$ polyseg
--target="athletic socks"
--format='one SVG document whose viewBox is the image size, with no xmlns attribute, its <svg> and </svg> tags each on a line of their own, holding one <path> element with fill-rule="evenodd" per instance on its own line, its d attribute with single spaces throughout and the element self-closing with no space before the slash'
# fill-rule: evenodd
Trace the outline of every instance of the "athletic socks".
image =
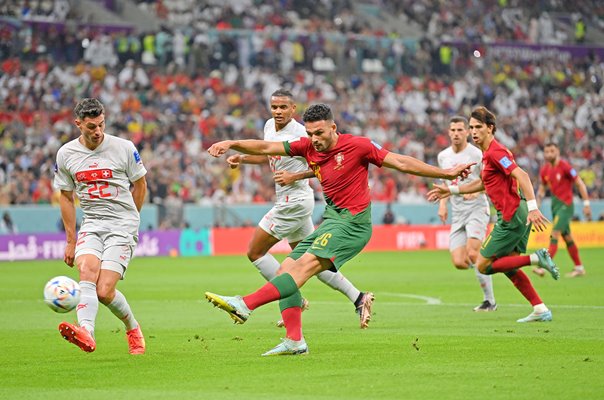
<svg viewBox="0 0 604 400">
<path fill-rule="evenodd" d="M 331 271 L 324 271 L 317 275 L 318 279 L 333 289 L 338 291 L 348 297 L 351 302 L 355 301 L 361 292 L 344 276 L 339 272 L 335 273 Z M 252 263 L 259 271 L 262 276 L 268 281 L 269 281 L 275 277 L 280 266 L 279 262 L 275 258 L 272 254 L 266 253 L 265 255 L 252 262 Z"/>
<path fill-rule="evenodd" d="M 556 239 L 552 237 L 550 237 L 550 244 L 548 250 L 549 253 L 551 258 L 553 259 L 555 256 L 557 252 L 558 248 L 558 239 Z"/>
<path fill-rule="evenodd" d="M 579 252 L 577 247 L 575 243 L 574 242 L 571 242 L 567 243 L 567 249 L 570 256 L 574 263 L 576 268 L 580 266 L 582 267 L 582 264 L 579 256 Z"/>
<path fill-rule="evenodd" d="M 273 301 L 288 297 L 294 294 L 298 291 L 297 285 L 292 277 L 288 272 L 275 277 L 269 282 L 268 282 L 255 292 L 243 297 L 243 300 L 249 309 L 253 310 L 258 307 Z"/>
<path fill-rule="evenodd" d="M 494 304 L 496 303 L 494 296 L 493 286 L 492 281 L 492 276 L 490 275 L 482 274 L 477 268 L 473 268 L 476 276 L 484 295 L 484 300 L 489 301 L 489 303 Z"/>
<path fill-rule="evenodd" d="M 291 307 L 286 309 L 281 312 L 282 318 L 284 322 L 286 330 L 286 337 L 292 340 L 298 341 L 302 339 L 302 320 L 301 322 L 302 308 L 300 307 Z"/>
<path fill-rule="evenodd" d="M 500 258 L 494 261 L 487 269 L 487 274 L 491 274 L 501 272 L 508 272 L 524 266 L 531 265 L 531 257 L 527 255 L 522 256 L 508 256 Z"/>
<path fill-rule="evenodd" d="M 88 281 L 79 281 L 81 291 L 80 296 L 80 301 L 76 309 L 77 318 L 79 326 L 85 328 L 94 338 L 95 321 L 99 306 L 98 296 L 96 290 L 96 284 Z"/>
<path fill-rule="evenodd" d="M 333 289 L 338 291 L 348 297 L 350 301 L 354 303 L 361 294 L 361 292 L 343 275 L 339 272 L 335 273 L 331 271 L 327 270 L 318 274 L 317 277 L 318 279 Z"/>
<path fill-rule="evenodd" d="M 124 295 L 120 291 L 116 290 L 115 296 L 112 302 L 106 306 L 111 310 L 114 315 L 124 322 L 127 331 L 131 330 L 138 327 L 138 323 L 134 317 L 132 313 L 131 309 Z"/>
<path fill-rule="evenodd" d="M 280 268 L 280 264 L 271 253 L 266 253 L 265 255 L 252 262 L 252 263 L 259 271 L 262 276 L 268 281 L 269 281 L 275 277 L 279 268 Z"/>
<path fill-rule="evenodd" d="M 535 306 L 543 303 L 539 296 L 535 290 L 530 280 L 526 274 L 521 270 L 517 270 L 515 271 L 510 271 L 504 274 L 512 281 L 514 285 L 521 293 L 530 303 L 531 305 Z"/>
</svg>

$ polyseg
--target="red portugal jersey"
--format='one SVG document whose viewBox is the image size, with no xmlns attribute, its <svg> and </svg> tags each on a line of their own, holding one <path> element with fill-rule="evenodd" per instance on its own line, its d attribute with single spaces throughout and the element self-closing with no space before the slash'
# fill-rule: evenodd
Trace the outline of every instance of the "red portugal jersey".
<svg viewBox="0 0 604 400">
<path fill-rule="evenodd" d="M 520 202 L 519 186 L 517 181 L 511 175 L 512 171 L 518 167 L 512 154 L 509 150 L 494 139 L 487 150 L 483 154 L 482 162 L 483 166 L 481 176 L 487 195 L 491 200 L 496 210 L 501 213 L 504 221 L 510 221 L 518 207 Z"/>
<path fill-rule="evenodd" d="M 547 162 L 541 169 L 540 173 L 541 183 L 551 190 L 551 194 L 567 205 L 571 205 L 573 198 L 573 184 L 578 176 L 576 171 L 566 160 L 561 160 L 554 166 Z"/>
<path fill-rule="evenodd" d="M 368 180 L 368 168 L 369 162 L 380 167 L 388 151 L 369 139 L 348 134 L 339 134 L 338 142 L 334 148 L 326 152 L 319 152 L 315 150 L 309 138 L 305 137 L 284 142 L 286 152 L 291 156 L 300 156 L 305 157 L 321 184 L 327 204 L 340 209 L 347 209 L 353 216 L 365 210 L 370 204 L 370 200 Z"/>
</svg>

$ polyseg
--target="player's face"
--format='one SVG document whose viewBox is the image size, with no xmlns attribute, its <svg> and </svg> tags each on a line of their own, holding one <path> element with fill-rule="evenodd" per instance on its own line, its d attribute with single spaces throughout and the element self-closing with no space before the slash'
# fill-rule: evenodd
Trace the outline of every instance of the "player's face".
<svg viewBox="0 0 604 400">
<path fill-rule="evenodd" d="M 448 132 L 452 145 L 457 146 L 461 146 L 465 143 L 467 143 L 468 131 L 466 127 L 464 122 L 454 122 L 450 123 Z"/>
<path fill-rule="evenodd" d="M 100 145 L 104 138 L 105 118 L 104 114 L 102 114 L 97 117 L 93 118 L 86 117 L 82 120 L 78 119 L 75 120 L 75 124 L 79 129 L 81 133 L 81 137 L 84 145 L 90 149 L 94 149 Z"/>
<path fill-rule="evenodd" d="M 336 124 L 331 120 L 327 121 L 323 121 L 305 122 L 305 128 L 315 150 L 319 152 L 324 152 L 329 150 L 334 147 L 337 142 Z"/>
<path fill-rule="evenodd" d="M 472 117 L 469 122 L 469 131 L 475 144 L 483 150 L 487 149 L 493 138 L 492 134 L 493 126 L 489 126 L 482 122 Z"/>
<path fill-rule="evenodd" d="M 552 163 L 553 163 L 557 160 L 559 155 L 559 151 L 557 147 L 555 146 L 548 146 L 544 148 L 544 158 L 547 162 Z"/>
<path fill-rule="evenodd" d="M 289 97 L 271 97 L 270 104 L 271 113 L 273 118 L 274 118 L 277 130 L 281 129 L 287 125 L 291 120 L 296 108 L 295 104 L 292 101 Z"/>
</svg>

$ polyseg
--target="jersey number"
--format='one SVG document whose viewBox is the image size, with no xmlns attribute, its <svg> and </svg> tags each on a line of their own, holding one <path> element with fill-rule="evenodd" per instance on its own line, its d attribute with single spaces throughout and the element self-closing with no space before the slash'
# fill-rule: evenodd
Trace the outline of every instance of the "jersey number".
<svg viewBox="0 0 604 400">
<path fill-rule="evenodd" d="M 90 199 L 95 199 L 111 197 L 111 193 L 106 192 L 105 190 L 109 188 L 109 183 L 104 181 L 97 181 L 90 185 L 88 192 Z"/>
<path fill-rule="evenodd" d="M 326 247 L 329 241 L 329 240 L 332 236 L 332 234 L 330 233 L 325 233 L 317 237 L 313 243 L 313 247 L 314 246 Z"/>
</svg>

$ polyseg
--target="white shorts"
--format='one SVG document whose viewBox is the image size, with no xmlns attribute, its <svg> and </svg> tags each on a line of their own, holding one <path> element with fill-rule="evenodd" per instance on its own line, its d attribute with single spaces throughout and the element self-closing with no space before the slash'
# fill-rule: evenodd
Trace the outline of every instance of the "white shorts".
<svg viewBox="0 0 604 400">
<path fill-rule="evenodd" d="M 78 235 L 75 252 L 75 257 L 86 254 L 92 254 L 101 260 L 101 269 L 111 270 L 120 274 L 123 279 L 129 263 L 133 255 L 139 237 L 121 231 L 109 232 L 84 232 L 80 231 Z"/>
<path fill-rule="evenodd" d="M 450 243 L 449 248 L 451 251 L 455 249 L 466 245 L 468 238 L 474 238 L 483 241 L 485 237 L 490 216 L 482 207 L 453 221 L 450 232 Z"/>
<path fill-rule="evenodd" d="M 314 231 L 314 225 L 312 221 L 312 214 L 314 206 L 314 198 L 303 199 L 277 203 L 265 215 L 257 225 L 272 236 L 280 240 L 287 239 L 289 243 L 299 242 Z"/>
</svg>

